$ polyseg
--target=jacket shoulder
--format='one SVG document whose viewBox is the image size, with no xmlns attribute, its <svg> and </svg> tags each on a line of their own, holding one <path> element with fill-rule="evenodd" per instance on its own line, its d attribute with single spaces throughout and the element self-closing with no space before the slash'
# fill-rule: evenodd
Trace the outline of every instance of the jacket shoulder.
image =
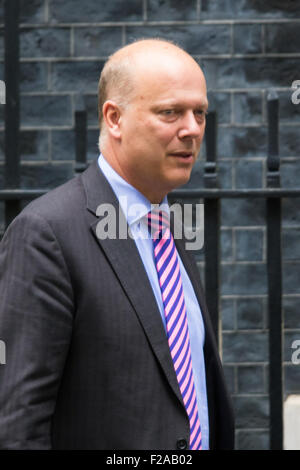
<svg viewBox="0 0 300 470">
<path fill-rule="evenodd" d="M 35 214 L 49 220 L 54 220 L 63 217 L 68 217 L 68 215 L 72 215 L 75 208 L 84 203 L 84 191 L 81 180 L 80 175 L 73 178 L 67 182 L 48 192 L 42 196 L 37 198 L 32 201 L 22 210 L 21 214 L 26 215 Z"/>
</svg>

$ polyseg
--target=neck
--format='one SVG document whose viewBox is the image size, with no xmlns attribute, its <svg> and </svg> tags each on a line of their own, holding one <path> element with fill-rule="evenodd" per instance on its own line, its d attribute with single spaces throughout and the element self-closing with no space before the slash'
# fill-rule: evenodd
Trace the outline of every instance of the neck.
<svg viewBox="0 0 300 470">
<path fill-rule="evenodd" d="M 108 146 L 104 146 L 101 148 L 101 152 L 105 159 L 114 170 L 128 183 L 136 189 L 148 199 L 151 204 L 160 204 L 164 198 L 167 193 L 165 192 L 159 191 L 152 186 L 152 187 L 147 188 L 146 185 L 141 185 L 140 181 L 136 181 L 135 175 L 130 175 L 124 171 L 122 167 L 119 163 L 119 159 L 116 157 L 114 152 L 110 150 Z"/>
</svg>

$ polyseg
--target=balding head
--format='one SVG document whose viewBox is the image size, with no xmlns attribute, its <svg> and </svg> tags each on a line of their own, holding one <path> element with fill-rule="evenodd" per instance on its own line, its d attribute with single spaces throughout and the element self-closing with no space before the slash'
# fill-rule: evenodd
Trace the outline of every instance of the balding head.
<svg viewBox="0 0 300 470">
<path fill-rule="evenodd" d="M 100 148 L 103 155 L 114 170 L 125 180 L 139 191 L 150 201 L 155 203 L 161 201 L 165 194 L 188 181 L 193 166 L 197 158 L 205 129 L 205 115 L 208 107 L 205 78 L 199 66 L 192 57 L 180 48 L 169 42 L 161 40 L 141 40 L 117 51 L 107 62 L 102 72 L 99 87 L 99 109 L 102 122 Z"/>
<path fill-rule="evenodd" d="M 171 57 L 175 58 L 172 73 L 176 73 L 176 61 L 181 68 L 187 62 L 200 69 L 200 68 L 193 58 L 181 48 L 170 41 L 159 39 L 146 39 L 139 40 L 120 49 L 113 54 L 107 61 L 102 71 L 99 82 L 98 91 L 98 108 L 100 128 L 102 132 L 104 131 L 103 114 L 103 105 L 108 100 L 114 100 L 121 106 L 127 106 L 134 97 L 140 80 L 147 75 L 147 71 L 155 69 L 160 70 L 165 64 L 169 63 Z"/>
</svg>

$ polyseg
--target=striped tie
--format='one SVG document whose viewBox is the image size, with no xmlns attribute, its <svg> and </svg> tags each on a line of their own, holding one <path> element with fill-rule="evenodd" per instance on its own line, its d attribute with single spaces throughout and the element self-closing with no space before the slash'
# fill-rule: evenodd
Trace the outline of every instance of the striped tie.
<svg viewBox="0 0 300 470">
<path fill-rule="evenodd" d="M 153 241 L 155 262 L 163 301 L 166 322 L 167 336 L 171 354 L 180 390 L 189 420 L 190 428 L 190 439 L 189 446 L 191 450 L 202 450 L 201 435 L 201 428 L 198 414 L 196 394 L 194 383 L 191 352 L 185 302 L 177 253 L 173 237 L 170 231 L 168 215 L 164 212 L 155 209 L 148 213 L 148 228 L 151 234 Z"/>
</svg>

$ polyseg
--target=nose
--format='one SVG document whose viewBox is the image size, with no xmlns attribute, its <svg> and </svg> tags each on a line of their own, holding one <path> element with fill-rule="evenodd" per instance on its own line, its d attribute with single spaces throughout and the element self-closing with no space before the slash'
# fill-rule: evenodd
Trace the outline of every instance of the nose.
<svg viewBox="0 0 300 470">
<path fill-rule="evenodd" d="M 190 111 L 185 113 L 185 114 L 182 118 L 180 128 L 178 132 L 178 136 L 180 139 L 193 138 L 198 138 L 202 136 L 203 136 L 204 131 L 205 127 L 205 120 L 199 122 L 196 117 L 193 111 Z"/>
</svg>

